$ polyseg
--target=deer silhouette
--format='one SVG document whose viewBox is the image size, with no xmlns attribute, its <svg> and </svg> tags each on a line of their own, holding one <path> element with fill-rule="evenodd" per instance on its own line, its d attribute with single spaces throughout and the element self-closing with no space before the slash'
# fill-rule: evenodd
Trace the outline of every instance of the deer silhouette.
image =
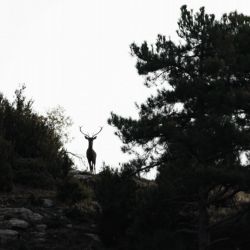
<svg viewBox="0 0 250 250">
<path fill-rule="evenodd" d="M 95 173 L 96 171 L 95 167 L 96 161 L 96 153 L 93 149 L 93 142 L 97 137 L 97 136 L 102 130 L 102 126 L 98 132 L 91 136 L 90 135 L 83 132 L 82 130 L 82 126 L 79 127 L 81 133 L 84 135 L 86 140 L 88 140 L 88 148 L 86 152 L 87 160 L 88 158 L 89 168 L 91 173 Z"/>
</svg>

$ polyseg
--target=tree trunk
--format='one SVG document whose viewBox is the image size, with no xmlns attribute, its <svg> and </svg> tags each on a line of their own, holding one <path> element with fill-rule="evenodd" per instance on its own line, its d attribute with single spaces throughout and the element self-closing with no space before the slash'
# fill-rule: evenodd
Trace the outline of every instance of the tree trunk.
<svg viewBox="0 0 250 250">
<path fill-rule="evenodd" d="M 200 202 L 199 211 L 199 217 L 198 234 L 198 238 L 199 250 L 208 250 L 208 248 L 210 244 L 210 234 L 208 229 L 209 223 L 209 218 L 207 208 L 204 202 Z"/>
</svg>

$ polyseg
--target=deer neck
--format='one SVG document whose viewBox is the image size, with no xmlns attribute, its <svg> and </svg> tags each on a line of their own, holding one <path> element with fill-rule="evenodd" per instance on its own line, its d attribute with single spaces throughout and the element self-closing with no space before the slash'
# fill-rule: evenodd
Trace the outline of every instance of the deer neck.
<svg viewBox="0 0 250 250">
<path fill-rule="evenodd" d="M 93 148 L 93 141 L 89 141 L 89 143 L 88 148 L 92 150 Z"/>
</svg>

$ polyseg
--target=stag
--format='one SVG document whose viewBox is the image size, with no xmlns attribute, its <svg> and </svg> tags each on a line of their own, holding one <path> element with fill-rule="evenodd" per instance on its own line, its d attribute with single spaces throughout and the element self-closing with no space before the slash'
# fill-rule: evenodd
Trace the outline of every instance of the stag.
<svg viewBox="0 0 250 250">
<path fill-rule="evenodd" d="M 96 172 L 95 168 L 96 160 L 96 153 L 93 149 L 93 142 L 97 137 L 98 134 L 102 131 L 102 127 L 100 127 L 100 130 L 96 133 L 94 135 L 90 136 L 82 131 L 82 126 L 80 126 L 80 132 L 86 137 L 84 138 L 88 140 L 88 148 L 86 152 L 86 154 L 88 161 L 91 174 Z"/>
</svg>

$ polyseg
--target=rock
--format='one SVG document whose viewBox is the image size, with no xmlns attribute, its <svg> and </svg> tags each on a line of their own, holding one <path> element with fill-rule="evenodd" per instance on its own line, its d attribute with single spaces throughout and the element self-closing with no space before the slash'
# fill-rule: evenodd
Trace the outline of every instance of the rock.
<svg viewBox="0 0 250 250">
<path fill-rule="evenodd" d="M 89 226 L 93 229 L 96 229 L 97 227 L 97 225 L 96 224 L 92 224 Z"/>
<path fill-rule="evenodd" d="M 46 240 L 46 233 L 44 232 L 35 232 L 32 234 L 32 239 L 33 237 L 34 241 L 39 242 L 45 242 Z"/>
<path fill-rule="evenodd" d="M 43 218 L 43 216 L 37 213 L 33 213 L 28 216 L 29 220 L 33 221 L 34 222 L 41 221 Z"/>
<path fill-rule="evenodd" d="M 43 224 L 40 224 L 36 226 L 36 229 L 41 232 L 45 231 L 47 229 L 47 225 Z"/>
<path fill-rule="evenodd" d="M 46 242 L 46 238 L 40 237 L 41 238 L 37 238 L 36 241 L 37 242 Z"/>
<path fill-rule="evenodd" d="M 90 233 L 86 233 L 85 235 L 90 238 L 94 241 L 99 242 L 101 241 L 98 235 L 96 234 Z"/>
<path fill-rule="evenodd" d="M 92 201 L 91 204 L 96 212 L 100 214 L 103 212 L 102 209 L 101 205 L 96 201 Z"/>
<path fill-rule="evenodd" d="M 1 242 L 3 242 L 9 240 L 14 240 L 18 238 L 19 233 L 17 231 L 8 229 L 0 229 L 0 236 Z"/>
<path fill-rule="evenodd" d="M 49 208 L 49 207 L 53 207 L 54 206 L 54 202 L 50 199 L 44 199 L 42 200 L 43 202 L 43 206 Z"/>
<path fill-rule="evenodd" d="M 38 238 L 39 239 L 46 237 L 45 236 L 45 232 L 36 232 L 38 233 L 34 233 L 34 237 Z"/>
<path fill-rule="evenodd" d="M 24 220 L 13 218 L 14 219 L 10 219 L 7 223 L 7 226 L 8 224 L 10 228 L 23 229 L 25 229 L 29 227 L 29 223 Z"/>
<path fill-rule="evenodd" d="M 77 174 L 78 175 L 74 175 L 74 179 L 75 178 L 79 180 L 87 180 L 93 177 L 89 175 L 85 175 Z"/>
<path fill-rule="evenodd" d="M 75 169 L 73 169 L 69 171 L 69 174 L 72 175 L 80 174 L 81 172 L 82 171 Z"/>
<path fill-rule="evenodd" d="M 39 221 L 43 219 L 43 216 L 37 213 L 35 213 L 29 209 L 25 208 L 0 208 L 0 214 L 5 216 L 6 217 L 14 218 L 17 217 L 26 220 L 30 221 L 35 222 Z"/>
</svg>

